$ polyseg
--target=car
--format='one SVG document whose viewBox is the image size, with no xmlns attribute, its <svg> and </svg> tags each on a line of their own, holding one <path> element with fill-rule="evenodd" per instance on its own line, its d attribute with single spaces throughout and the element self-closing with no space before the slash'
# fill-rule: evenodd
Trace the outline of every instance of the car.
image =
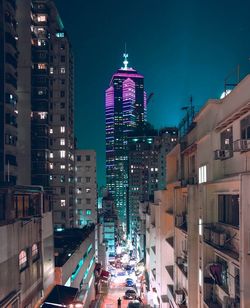
<svg viewBox="0 0 250 308">
<path fill-rule="evenodd" d="M 133 287 L 135 285 L 133 279 L 129 278 L 127 278 L 126 281 L 126 286 L 129 287 Z"/>
<path fill-rule="evenodd" d="M 131 289 L 129 289 L 125 291 L 125 293 L 124 298 L 127 299 L 134 299 L 132 300 L 136 299 L 137 295 L 135 290 Z"/>
</svg>

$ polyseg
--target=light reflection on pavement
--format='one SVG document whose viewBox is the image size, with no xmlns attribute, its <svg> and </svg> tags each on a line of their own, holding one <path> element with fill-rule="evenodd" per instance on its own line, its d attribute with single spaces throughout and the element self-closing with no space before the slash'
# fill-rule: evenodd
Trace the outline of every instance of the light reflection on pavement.
<svg viewBox="0 0 250 308">
<path fill-rule="evenodd" d="M 118 306 L 117 300 L 120 297 L 122 301 L 121 304 L 121 308 L 127 308 L 130 301 L 130 300 L 125 299 L 123 298 L 126 290 L 132 288 L 125 287 L 125 281 L 127 277 L 131 278 L 135 281 L 136 281 L 136 277 L 134 273 L 130 275 L 119 276 L 111 278 L 111 281 L 106 295 L 104 295 L 103 300 L 101 306 L 101 308 L 117 308 Z"/>
</svg>

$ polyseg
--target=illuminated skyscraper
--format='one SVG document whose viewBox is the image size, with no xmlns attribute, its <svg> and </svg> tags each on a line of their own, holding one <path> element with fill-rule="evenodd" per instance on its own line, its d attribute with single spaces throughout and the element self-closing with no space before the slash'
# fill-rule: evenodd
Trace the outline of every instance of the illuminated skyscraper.
<svg viewBox="0 0 250 308">
<path fill-rule="evenodd" d="M 127 54 L 124 54 L 124 66 L 113 75 L 110 83 L 110 87 L 106 90 L 106 103 L 105 107 L 106 115 L 106 174 L 107 186 L 112 195 L 113 195 L 120 223 L 126 223 L 127 188 L 128 186 L 128 159 L 127 136 L 130 131 L 139 126 L 146 120 L 146 94 L 144 90 L 144 76 L 138 74 L 136 70 L 128 67 Z"/>
</svg>

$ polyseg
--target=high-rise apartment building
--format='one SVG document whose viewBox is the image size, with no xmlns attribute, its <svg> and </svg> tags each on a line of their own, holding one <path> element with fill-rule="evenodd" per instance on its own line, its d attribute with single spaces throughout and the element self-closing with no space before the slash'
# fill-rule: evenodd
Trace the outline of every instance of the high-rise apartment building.
<svg viewBox="0 0 250 308">
<path fill-rule="evenodd" d="M 75 202 L 76 204 L 76 227 L 82 228 L 85 225 L 93 223 L 97 224 L 97 195 L 96 172 L 96 152 L 93 150 L 83 150 L 77 149 L 75 152 L 75 164 L 76 172 L 75 170 L 76 186 Z"/>
<path fill-rule="evenodd" d="M 135 246 L 139 241 L 139 222 L 139 203 L 153 201 L 154 197 L 154 192 L 160 189 L 160 187 L 166 187 L 166 155 L 177 143 L 178 132 L 177 128 L 170 127 L 162 129 L 159 131 L 145 127 L 145 129 L 138 133 L 134 132 L 134 136 L 128 137 L 129 167 L 129 201 L 127 211 L 128 212 L 127 221 L 128 226 L 127 230 Z"/>
<path fill-rule="evenodd" d="M 115 205 L 117 209 L 118 217 L 121 223 L 126 224 L 126 209 L 127 199 L 128 177 L 128 163 L 127 140 L 128 132 L 143 124 L 146 118 L 146 94 L 144 88 L 144 77 L 136 72 L 138 71 L 128 67 L 127 54 L 124 54 L 124 66 L 113 75 L 110 83 L 110 87 L 106 90 L 106 101 L 105 105 L 106 123 L 106 171 L 107 187 L 114 197 Z"/>
<path fill-rule="evenodd" d="M 49 1 L 32 0 L 32 16 L 33 24 L 31 28 L 32 46 L 32 111 L 31 124 L 32 132 L 31 137 L 32 159 L 32 184 L 41 185 L 51 189 L 53 193 L 53 206 L 54 224 L 55 228 L 74 227 L 74 147 L 73 124 L 73 57 L 70 43 L 57 10 L 53 2 Z"/>
<path fill-rule="evenodd" d="M 0 182 L 7 182 L 11 184 L 16 184 L 18 175 L 17 164 L 17 119 L 18 109 L 17 104 L 18 100 L 17 93 L 17 60 L 18 56 L 17 43 L 18 36 L 17 35 L 16 6 L 16 1 L 9 1 L 5 0 L 0 2 L 0 49 L 1 53 L 0 66 L 0 142 Z"/>
</svg>

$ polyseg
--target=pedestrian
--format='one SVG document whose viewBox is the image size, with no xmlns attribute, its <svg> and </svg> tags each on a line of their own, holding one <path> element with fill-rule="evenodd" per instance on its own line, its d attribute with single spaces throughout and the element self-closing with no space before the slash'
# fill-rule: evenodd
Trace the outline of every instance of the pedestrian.
<svg viewBox="0 0 250 308">
<path fill-rule="evenodd" d="M 121 301 L 120 296 L 117 301 L 118 305 L 118 308 L 122 307 L 121 306 Z"/>
</svg>

